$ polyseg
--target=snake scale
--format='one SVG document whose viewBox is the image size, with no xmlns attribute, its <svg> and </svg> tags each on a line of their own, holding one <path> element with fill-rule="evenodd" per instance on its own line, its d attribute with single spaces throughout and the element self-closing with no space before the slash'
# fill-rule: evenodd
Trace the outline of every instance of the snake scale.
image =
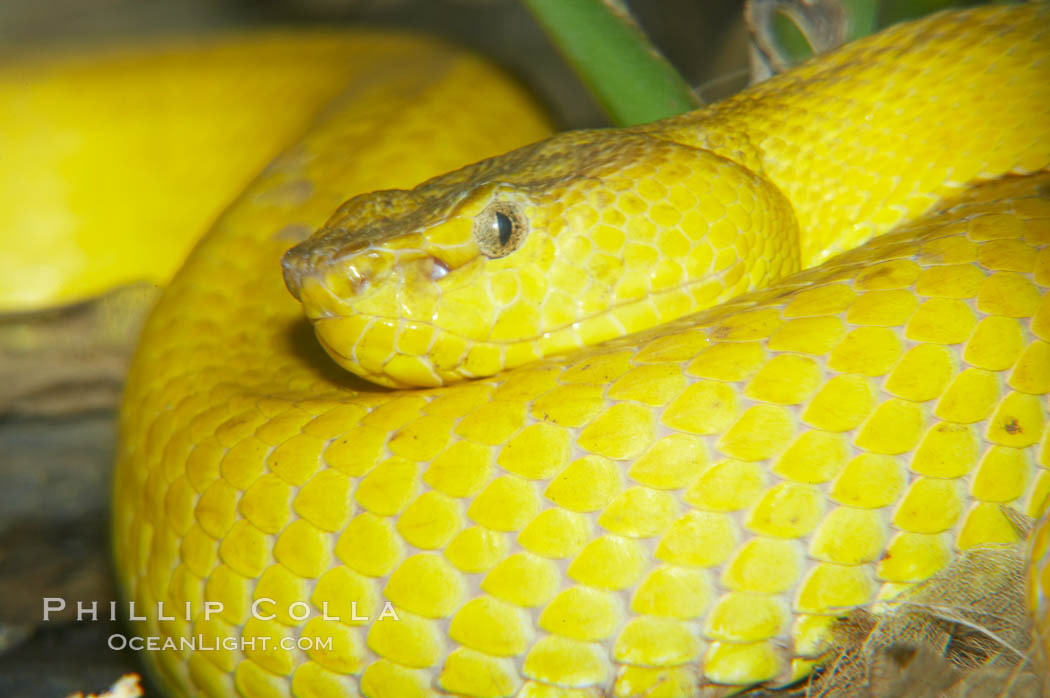
<svg viewBox="0 0 1050 698">
<path fill-rule="evenodd" d="M 1038 520 L 1028 543 L 1028 603 L 1045 637 L 1050 628 L 1047 498 L 1050 487 L 1050 293 L 1050 6 L 1030 4 L 947 13 L 890 28 L 694 113 L 631 129 L 570 132 L 431 179 L 413 190 L 395 189 L 540 136 L 518 93 L 472 89 L 486 68 L 446 48 L 425 61 L 409 40 L 375 40 L 388 66 L 354 78 L 353 86 L 223 214 L 174 279 L 150 317 L 131 369 L 121 419 L 113 524 L 118 573 L 125 593 L 147 617 L 136 630 L 171 643 L 145 655 L 157 676 L 175 694 L 219 696 L 678 696 L 804 676 L 819 658 L 835 616 L 921 582 L 976 545 L 1020 542 L 1007 508 Z M 429 85 L 458 74 L 458 92 L 439 98 Z M 463 113 L 473 128 L 437 137 Z M 179 646 L 187 637 L 216 647 Z M 511 135 L 516 120 L 532 133 Z"/>
</svg>

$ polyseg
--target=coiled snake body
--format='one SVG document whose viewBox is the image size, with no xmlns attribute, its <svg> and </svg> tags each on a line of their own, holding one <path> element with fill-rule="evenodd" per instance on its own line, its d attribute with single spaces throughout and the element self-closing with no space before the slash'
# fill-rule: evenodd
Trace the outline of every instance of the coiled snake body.
<svg viewBox="0 0 1050 698">
<path fill-rule="evenodd" d="M 476 696 L 691 695 L 703 685 L 786 681 L 810 671 L 835 616 L 927 578 L 967 548 L 1019 541 L 1005 508 L 1042 520 L 1028 544 L 1029 605 L 1045 634 L 1050 623 L 1046 499 L 1050 486 L 1047 398 L 1050 380 L 1050 174 L 1050 11 L 1035 4 L 945 14 L 890 29 L 698 112 L 634 129 L 570 133 L 431 180 L 415 189 L 357 196 L 284 257 L 285 282 L 306 308 L 321 343 L 338 362 L 390 390 L 345 374 L 323 355 L 278 275 L 282 254 L 320 225 L 347 194 L 415 182 L 434 170 L 382 179 L 394 163 L 409 167 L 421 147 L 435 170 L 488 148 L 508 147 L 518 96 L 461 90 L 450 103 L 476 120 L 475 131 L 439 141 L 398 102 L 408 93 L 435 104 L 423 86 L 443 69 L 470 77 L 482 69 L 450 52 L 413 77 L 407 47 L 388 72 L 358 80 L 357 99 L 336 104 L 225 213 L 176 277 L 148 322 L 127 386 L 115 487 L 114 530 L 118 570 L 126 593 L 150 617 L 139 630 L 161 638 L 196 638 L 213 649 L 172 646 L 146 654 L 164 683 L 183 694 L 267 696 L 412 696 L 439 692 Z M 378 128 L 404 134 L 391 151 L 366 147 Z M 302 648 L 277 646 L 281 637 L 303 640 Z"/>
</svg>

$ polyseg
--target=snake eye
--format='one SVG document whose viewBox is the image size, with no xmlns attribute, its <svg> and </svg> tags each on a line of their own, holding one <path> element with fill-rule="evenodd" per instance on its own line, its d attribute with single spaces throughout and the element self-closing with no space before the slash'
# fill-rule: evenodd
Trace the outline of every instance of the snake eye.
<svg viewBox="0 0 1050 698">
<path fill-rule="evenodd" d="M 513 224 L 509 218 L 504 214 L 498 211 L 494 213 L 498 234 L 498 239 L 501 246 L 505 246 L 509 243 L 513 230 Z"/>
<path fill-rule="evenodd" d="M 528 231 L 527 220 L 516 205 L 506 202 L 496 202 L 491 204 L 478 215 L 474 223 L 473 232 L 480 250 L 486 257 L 495 258 L 506 256 L 518 248 L 524 240 Z"/>
</svg>

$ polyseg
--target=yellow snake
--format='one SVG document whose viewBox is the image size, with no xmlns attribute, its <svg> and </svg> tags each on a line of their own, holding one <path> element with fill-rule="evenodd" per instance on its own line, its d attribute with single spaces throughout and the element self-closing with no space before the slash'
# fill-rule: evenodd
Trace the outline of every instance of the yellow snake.
<svg viewBox="0 0 1050 698">
<path fill-rule="evenodd" d="M 484 68 L 450 50 L 420 64 L 415 43 L 377 42 L 388 68 L 356 77 L 352 97 L 337 102 L 226 211 L 179 272 L 150 318 L 131 371 L 121 418 L 113 523 L 118 573 L 126 594 L 148 618 L 137 630 L 162 644 L 145 656 L 159 678 L 176 694 L 267 696 L 673 696 L 803 676 L 820 656 L 835 616 L 928 578 L 966 548 L 1019 541 L 1004 507 L 1041 520 L 1029 543 L 1028 602 L 1044 634 L 1050 630 L 1048 542 L 1050 342 L 1050 158 L 1050 6 L 1033 4 L 944 14 L 887 30 L 697 112 L 639 128 L 569 133 L 436 178 L 417 187 L 344 199 L 358 192 L 413 183 L 480 153 L 516 145 L 508 130 L 522 102 L 518 93 L 472 90 Z M 280 277 L 282 256 L 286 285 L 301 299 L 321 343 L 339 363 L 389 390 L 344 373 L 325 356 Z M 457 73 L 459 92 L 439 99 L 426 85 Z M 468 134 L 435 135 L 465 113 L 472 119 Z"/>
</svg>

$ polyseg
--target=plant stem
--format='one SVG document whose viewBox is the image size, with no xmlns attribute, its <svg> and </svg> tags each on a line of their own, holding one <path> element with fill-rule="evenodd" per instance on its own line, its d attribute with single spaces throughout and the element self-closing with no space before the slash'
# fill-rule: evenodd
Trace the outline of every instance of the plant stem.
<svg viewBox="0 0 1050 698">
<path fill-rule="evenodd" d="M 872 34 L 878 29 L 878 16 L 881 3 L 877 0 L 840 0 L 840 3 L 845 10 L 848 18 L 846 38 L 847 42 Z"/>
<path fill-rule="evenodd" d="M 614 124 L 624 126 L 653 121 L 697 108 L 701 103 L 687 83 L 649 41 L 641 30 L 618 4 L 617 0 L 521 0 L 544 28 L 580 78 L 596 98 Z"/>
</svg>

